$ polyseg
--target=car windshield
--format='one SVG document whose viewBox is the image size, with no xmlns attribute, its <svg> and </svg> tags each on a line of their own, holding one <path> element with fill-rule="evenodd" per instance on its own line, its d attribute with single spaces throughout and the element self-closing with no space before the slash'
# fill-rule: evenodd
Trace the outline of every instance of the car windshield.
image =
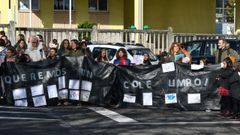
<svg viewBox="0 0 240 135">
<path fill-rule="evenodd" d="M 135 48 L 133 49 L 129 49 L 127 50 L 132 56 L 137 55 L 144 55 L 142 54 L 147 53 L 148 54 L 151 61 L 156 61 L 157 59 L 155 55 L 149 50 L 151 49 L 145 48 Z"/>
<path fill-rule="evenodd" d="M 108 56 L 109 61 L 111 61 L 114 57 L 117 51 L 116 49 L 110 48 L 109 48 L 96 47 L 93 49 L 93 53 L 92 51 L 94 59 L 97 58 L 98 55 L 100 51 L 100 49 L 105 49 L 106 51 L 107 56 Z"/>
</svg>

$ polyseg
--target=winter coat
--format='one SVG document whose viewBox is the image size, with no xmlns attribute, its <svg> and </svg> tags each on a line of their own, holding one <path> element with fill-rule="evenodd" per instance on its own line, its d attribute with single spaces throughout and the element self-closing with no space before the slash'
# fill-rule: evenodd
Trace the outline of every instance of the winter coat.
<svg viewBox="0 0 240 135">
<path fill-rule="evenodd" d="M 218 87 L 222 86 L 223 87 L 229 90 L 230 88 L 230 82 L 229 81 L 234 72 L 235 71 L 231 68 L 226 68 L 228 69 L 221 69 L 220 72 L 219 77 L 218 75 L 219 79 L 217 82 Z"/>
<path fill-rule="evenodd" d="M 229 57 L 229 55 L 233 55 L 236 59 L 240 56 L 237 56 L 237 55 L 232 48 L 226 48 L 222 50 L 220 49 L 215 52 L 215 63 L 219 63 L 219 56 L 220 50 L 222 52 L 220 60 L 221 63 L 225 58 Z"/>
<path fill-rule="evenodd" d="M 234 71 L 233 75 L 231 76 L 229 80 L 230 86 L 230 95 L 234 98 L 238 100 L 240 100 L 240 77 L 237 71 Z"/>
</svg>

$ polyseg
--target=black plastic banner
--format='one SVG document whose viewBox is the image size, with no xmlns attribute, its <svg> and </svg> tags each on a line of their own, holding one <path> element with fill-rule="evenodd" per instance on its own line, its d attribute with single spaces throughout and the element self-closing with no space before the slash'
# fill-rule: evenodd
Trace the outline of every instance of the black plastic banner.
<svg viewBox="0 0 240 135">
<path fill-rule="evenodd" d="M 113 105 L 132 106 L 130 105 L 145 106 L 154 106 L 162 108 L 176 108 L 184 110 L 195 110 L 218 109 L 219 103 L 219 97 L 216 92 L 216 85 L 215 80 L 217 72 L 218 74 L 219 65 L 211 65 L 199 70 L 191 70 L 191 65 L 175 63 L 171 63 L 167 66 L 163 64 L 148 66 L 138 65 L 140 66 L 116 66 L 109 64 L 98 62 L 86 57 L 68 57 L 66 58 L 61 58 L 56 61 L 44 61 L 24 64 L 6 63 L 2 63 L 2 79 L 7 100 L 9 104 L 17 106 L 34 106 L 55 105 L 59 102 L 63 101 L 67 101 L 71 103 L 88 102 L 94 104 L 104 106 Z"/>
</svg>

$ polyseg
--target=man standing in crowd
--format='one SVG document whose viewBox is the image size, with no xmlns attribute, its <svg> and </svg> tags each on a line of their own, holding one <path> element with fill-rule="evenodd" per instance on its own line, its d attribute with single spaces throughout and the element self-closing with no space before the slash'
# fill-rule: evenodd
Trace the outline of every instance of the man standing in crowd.
<svg viewBox="0 0 240 135">
<path fill-rule="evenodd" d="M 30 36 L 28 48 L 25 53 L 28 54 L 33 62 L 35 61 L 39 61 L 47 58 L 46 57 L 46 56 L 43 49 L 38 47 L 39 45 L 38 38 L 36 36 L 32 36 L 31 38 Z"/>
<path fill-rule="evenodd" d="M 229 57 L 231 58 L 232 56 L 232 61 L 235 62 L 233 59 L 237 60 L 239 56 L 237 55 L 239 54 L 235 53 L 233 49 L 228 46 L 228 44 L 226 40 L 227 39 L 221 38 L 218 40 L 218 49 L 215 53 L 215 63 L 218 64 L 222 62 L 225 58 Z"/>
</svg>

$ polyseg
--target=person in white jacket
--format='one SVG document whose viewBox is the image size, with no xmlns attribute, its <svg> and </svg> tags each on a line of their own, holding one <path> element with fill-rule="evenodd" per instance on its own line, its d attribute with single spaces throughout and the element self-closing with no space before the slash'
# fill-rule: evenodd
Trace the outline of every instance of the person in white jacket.
<svg viewBox="0 0 240 135">
<path fill-rule="evenodd" d="M 29 55 L 33 63 L 34 62 L 39 61 L 47 58 L 46 57 L 46 56 L 43 49 L 40 47 L 39 46 L 38 38 L 35 36 L 31 36 L 29 42 L 28 48 L 25 53 Z"/>
</svg>

